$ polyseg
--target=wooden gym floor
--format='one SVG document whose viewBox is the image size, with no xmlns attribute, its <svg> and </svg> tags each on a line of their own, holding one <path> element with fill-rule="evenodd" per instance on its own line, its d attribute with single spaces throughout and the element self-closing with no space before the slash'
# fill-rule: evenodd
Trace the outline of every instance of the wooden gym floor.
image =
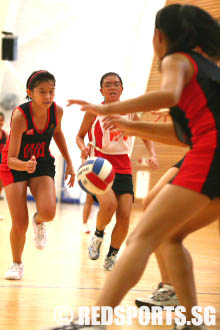
<svg viewBox="0 0 220 330">
<path fill-rule="evenodd" d="M 56 217 L 54 222 L 48 225 L 48 244 L 44 251 L 34 249 L 32 239 L 33 229 L 31 223 L 28 230 L 26 243 L 23 257 L 24 267 L 24 278 L 20 281 L 9 281 L 4 279 L 4 274 L 11 265 L 11 254 L 9 241 L 10 217 L 6 202 L 4 199 L 0 204 L 0 213 L 4 218 L 0 223 L 0 330 L 42 330 L 57 324 L 54 318 L 54 309 L 63 305 L 75 308 L 79 306 L 89 306 L 93 304 L 102 287 L 107 273 L 103 268 L 103 262 L 109 246 L 111 230 L 113 223 L 107 228 L 102 248 L 100 260 L 95 261 L 89 260 L 87 254 L 87 248 L 90 236 L 81 232 L 82 206 L 63 204 L 58 204 Z M 213 305 L 217 312 L 217 325 L 208 329 L 220 329 L 220 241 L 217 222 L 191 235 L 185 242 L 193 255 L 199 304 L 203 306 Z M 141 281 L 131 290 L 123 301 L 123 305 L 133 305 L 135 298 L 149 295 L 160 280 L 159 271 L 153 255 Z M 113 326 L 108 329 L 128 329 L 136 330 L 144 328 L 153 330 L 164 329 L 171 329 L 173 326 L 155 326 L 141 327 L 136 320 L 131 327 L 127 326 L 119 327 Z M 138 220 L 141 211 L 134 208 L 132 212 L 130 230 L 134 227 Z M 93 229 L 95 224 L 95 215 L 98 208 L 94 206 L 91 222 Z M 34 202 L 29 202 L 30 216 L 35 210 Z"/>
</svg>

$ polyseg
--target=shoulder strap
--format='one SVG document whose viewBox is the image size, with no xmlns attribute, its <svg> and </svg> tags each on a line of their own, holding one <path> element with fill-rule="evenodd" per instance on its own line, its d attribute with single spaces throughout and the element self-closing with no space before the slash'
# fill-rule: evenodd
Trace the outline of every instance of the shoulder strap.
<svg viewBox="0 0 220 330">
<path fill-rule="evenodd" d="M 22 113 L 24 116 L 26 120 L 27 128 L 27 130 L 30 129 L 34 128 L 32 120 L 31 111 L 31 102 L 27 102 L 25 103 L 24 103 L 17 107 Z"/>
<path fill-rule="evenodd" d="M 56 110 L 57 106 L 55 102 L 53 102 L 50 108 L 50 124 L 53 124 L 55 128 L 57 125 L 57 112 Z"/>
<path fill-rule="evenodd" d="M 198 66 L 199 72 L 199 73 L 203 75 L 207 78 L 215 82 L 220 84 L 220 69 L 216 64 L 212 62 L 208 59 L 201 55 L 195 52 L 191 52 L 193 53 L 188 54 L 188 58 L 191 58 L 191 62 L 192 60 Z"/>
</svg>

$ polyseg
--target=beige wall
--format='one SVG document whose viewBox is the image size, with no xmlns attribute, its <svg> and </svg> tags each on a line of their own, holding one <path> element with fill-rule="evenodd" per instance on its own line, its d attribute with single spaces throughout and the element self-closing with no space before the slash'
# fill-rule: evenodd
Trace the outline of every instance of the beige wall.
<svg viewBox="0 0 220 330">
<path fill-rule="evenodd" d="M 155 143 L 156 150 L 160 164 L 160 169 L 156 171 L 151 171 L 148 167 L 140 166 L 137 160 L 147 154 L 144 145 L 140 139 L 136 139 L 135 142 L 133 151 L 132 156 L 133 169 L 134 175 L 134 182 L 136 185 L 136 171 L 141 170 L 148 171 L 150 175 L 150 188 L 152 188 L 157 181 L 166 171 L 170 167 L 178 161 L 185 153 L 189 149 L 185 148 L 177 147 L 165 145 L 159 143 Z M 209 11 L 215 18 L 220 18 L 220 4 L 219 0 L 181 0 L 181 4 L 188 3 L 194 5 L 199 6 L 204 9 Z M 147 86 L 147 90 L 149 91 L 158 89 L 160 85 L 160 74 L 158 68 L 158 63 L 155 57 L 154 58 Z M 141 119 L 152 121 L 156 118 L 149 113 L 144 113 Z M 168 4 L 172 4 L 178 2 L 175 0 L 169 0 L 165 2 Z M 136 200 L 137 205 L 140 205 L 141 200 Z"/>
</svg>

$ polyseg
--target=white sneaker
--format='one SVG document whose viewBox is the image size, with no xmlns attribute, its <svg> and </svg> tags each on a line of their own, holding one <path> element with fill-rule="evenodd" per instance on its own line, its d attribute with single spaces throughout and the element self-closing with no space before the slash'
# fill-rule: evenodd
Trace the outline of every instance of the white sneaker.
<svg viewBox="0 0 220 330">
<path fill-rule="evenodd" d="M 34 229 L 34 243 L 36 248 L 39 249 L 44 249 L 45 246 L 47 242 L 47 237 L 46 226 L 44 222 L 40 223 L 41 224 L 36 224 L 35 220 L 34 220 L 37 213 L 36 212 L 33 216 L 33 220 L 32 221 Z"/>
<path fill-rule="evenodd" d="M 83 223 L 82 226 L 81 231 L 84 233 L 89 234 L 90 232 L 89 226 L 88 225 Z"/>
<path fill-rule="evenodd" d="M 22 263 L 18 264 L 19 263 L 13 263 L 13 264 L 10 268 L 5 274 L 4 278 L 10 280 L 21 280 L 23 275 L 23 271 L 24 267 Z"/>
<path fill-rule="evenodd" d="M 107 270 L 110 271 L 112 270 L 116 261 L 117 257 L 117 255 L 112 255 L 108 257 L 106 256 L 103 267 Z"/>
<path fill-rule="evenodd" d="M 178 297 L 177 297 L 174 289 L 173 286 L 167 284 L 163 284 L 161 281 L 158 286 L 156 290 L 153 291 L 153 294 L 147 297 L 143 298 L 139 298 L 135 300 L 135 304 L 139 307 L 144 306 L 152 307 L 153 306 L 161 306 L 159 307 L 168 306 L 178 306 L 179 304 Z"/>
<path fill-rule="evenodd" d="M 93 260 L 95 260 L 99 258 L 100 253 L 100 249 L 103 239 L 102 237 L 97 237 L 95 234 L 92 238 L 92 239 L 88 248 L 89 254 L 89 258 Z"/>
</svg>

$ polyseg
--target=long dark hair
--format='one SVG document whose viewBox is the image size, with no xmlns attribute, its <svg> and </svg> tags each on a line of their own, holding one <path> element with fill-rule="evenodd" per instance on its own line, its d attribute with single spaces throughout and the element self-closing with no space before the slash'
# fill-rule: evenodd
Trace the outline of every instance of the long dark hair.
<svg viewBox="0 0 220 330">
<path fill-rule="evenodd" d="M 186 5 L 174 4 L 165 7 L 158 11 L 155 22 L 155 27 L 162 31 L 167 39 L 168 43 L 168 50 L 167 54 L 169 54 L 180 51 L 189 51 L 198 46 L 209 56 L 218 60 L 220 59 L 220 24 L 206 11 L 198 7 L 191 5 Z"/>
</svg>

